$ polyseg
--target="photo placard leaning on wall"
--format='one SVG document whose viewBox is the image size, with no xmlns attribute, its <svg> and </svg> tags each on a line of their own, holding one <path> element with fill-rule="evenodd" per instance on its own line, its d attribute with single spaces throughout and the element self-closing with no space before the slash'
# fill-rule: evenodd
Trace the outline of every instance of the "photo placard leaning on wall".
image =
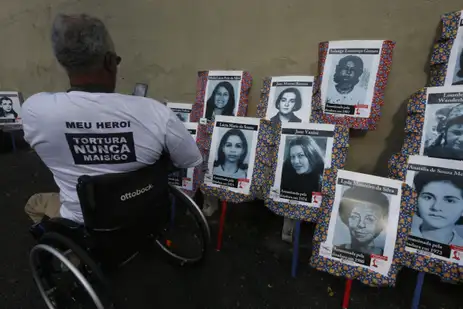
<svg viewBox="0 0 463 309">
<path fill-rule="evenodd" d="M 258 117 L 264 118 L 271 121 L 272 124 L 290 122 L 309 122 L 310 119 L 312 100 L 314 76 L 277 76 L 264 79 L 264 86 L 262 90 L 261 101 L 258 107 Z"/>
<path fill-rule="evenodd" d="M 208 161 L 208 167 L 204 179 L 204 185 L 245 195 L 249 195 L 252 183 L 255 158 L 260 121 L 258 118 L 225 116 L 217 115 L 215 120 Z"/>
<path fill-rule="evenodd" d="M 17 126 L 22 124 L 21 115 L 21 105 L 23 101 L 21 93 L 17 92 L 7 91 L 2 91 L 0 94 L 0 127 L 5 126 Z"/>
<path fill-rule="evenodd" d="M 176 186 L 184 191 L 191 196 L 194 195 L 196 190 L 199 186 L 199 176 L 201 167 L 194 167 L 192 168 L 182 169 L 174 173 L 170 174 L 168 178 L 169 184 Z M 185 126 L 190 133 L 192 137 L 196 141 L 197 139 L 197 131 L 198 123 L 184 123 Z"/>
<path fill-rule="evenodd" d="M 431 87 L 421 89 L 412 95 L 409 100 L 407 107 L 407 112 L 404 142 L 400 153 L 393 154 L 388 163 L 389 169 L 389 177 L 396 179 L 405 180 L 408 156 L 413 155 L 422 155 L 435 158 L 459 160 L 463 160 L 463 141 L 460 141 L 460 136 L 463 129 L 463 85 L 455 86 Z"/>
<path fill-rule="evenodd" d="M 383 104 L 383 97 L 392 61 L 392 51 L 395 45 L 392 41 L 376 40 L 360 40 L 358 41 L 333 41 L 320 43 L 319 56 L 319 66 L 320 78 L 317 85 L 312 114 L 313 122 L 339 124 L 343 124 L 356 129 L 375 129 L 376 123 L 380 117 L 380 108 Z"/>
<path fill-rule="evenodd" d="M 459 85 L 463 84 L 463 60 L 462 56 L 463 46 L 463 32 L 462 27 L 463 23 L 461 11 L 457 11 L 443 14 L 441 17 L 440 30 L 436 36 L 431 55 L 429 80 L 427 86 L 442 86 Z"/>
<path fill-rule="evenodd" d="M 404 249 L 406 238 L 410 223 L 405 218 L 410 217 L 416 202 L 416 196 L 407 185 L 399 181 L 387 178 L 340 170 L 337 175 L 335 194 L 323 199 L 321 216 L 315 232 L 313 255 L 310 262 L 312 266 L 319 270 L 328 272 L 334 275 L 360 280 L 364 284 L 375 286 L 387 285 L 391 286 L 395 285 L 396 277 L 400 267 L 400 249 Z"/>
<path fill-rule="evenodd" d="M 337 170 L 343 168 L 347 154 L 349 136 L 347 127 L 337 126 L 329 124 L 297 123 L 283 123 L 278 133 L 275 150 L 272 155 L 271 177 L 268 181 L 268 187 L 264 204 L 277 214 L 294 219 L 316 222 L 322 198 L 323 186 L 328 187 L 332 184 L 324 182 L 325 173 L 331 175 L 336 174 Z"/>
<path fill-rule="evenodd" d="M 251 75 L 247 72 L 243 71 L 203 71 L 198 73 L 197 93 L 191 116 L 191 122 L 199 122 L 204 123 L 213 121 L 216 115 L 231 116 L 246 116 L 248 103 L 248 96 L 252 81 Z"/>
<path fill-rule="evenodd" d="M 189 103 L 181 103 L 167 102 L 166 105 L 168 107 L 173 111 L 182 122 L 190 122 L 190 115 L 192 111 L 192 107 L 193 105 Z"/>
<path fill-rule="evenodd" d="M 463 167 L 460 161 L 431 158 L 422 156 L 410 156 L 408 162 L 408 168 L 405 181 L 416 190 L 418 197 L 417 209 L 413 217 L 411 232 L 406 243 L 405 265 L 419 271 L 423 271 L 438 275 L 445 279 L 459 281 L 463 279 L 463 177 Z"/>
</svg>

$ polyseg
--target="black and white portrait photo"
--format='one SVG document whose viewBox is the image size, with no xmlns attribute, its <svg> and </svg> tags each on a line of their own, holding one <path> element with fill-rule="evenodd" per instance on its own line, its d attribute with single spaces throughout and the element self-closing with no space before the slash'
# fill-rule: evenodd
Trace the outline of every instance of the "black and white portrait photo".
<svg viewBox="0 0 463 309">
<path fill-rule="evenodd" d="M 348 115 L 354 117 L 367 118 L 370 114 L 374 91 L 376 76 L 379 64 L 382 45 L 382 41 L 348 41 L 344 42 L 329 42 L 329 49 L 325 64 L 322 83 L 322 101 L 325 113 Z"/>
<path fill-rule="evenodd" d="M 248 194 L 250 184 L 252 177 L 259 124 L 259 119 L 256 118 L 240 117 L 218 116 L 216 119 L 209 156 L 208 169 L 209 178 L 205 176 L 205 182 L 209 181 L 212 185 L 216 185 L 230 187 L 233 191 Z"/>
<path fill-rule="evenodd" d="M 444 84 L 444 86 L 457 85 L 463 85 L 463 29 L 462 31 L 463 20 L 460 18 L 460 26 L 457 33 L 456 38 L 453 43 L 451 51 L 448 60 L 447 69 Z"/>
<path fill-rule="evenodd" d="M 463 86 L 451 86 L 449 87 L 431 87 L 427 89 L 427 100 L 422 138 L 421 143 L 421 149 L 420 153 L 426 156 L 437 158 L 459 160 L 463 160 Z"/>
<path fill-rule="evenodd" d="M 168 180 L 170 184 L 178 187 L 185 190 L 193 191 L 193 180 L 195 169 L 193 166 L 193 168 L 181 169 L 169 175 Z M 189 132 L 192 138 L 196 141 L 197 133 L 198 123 L 190 123 L 186 122 L 188 123 L 183 123 Z"/>
<path fill-rule="evenodd" d="M 460 162 L 451 160 L 438 159 L 420 156 L 410 156 L 408 163 L 406 182 L 415 189 L 418 195 L 418 201 L 417 210 L 413 217 L 411 232 L 407 242 L 407 251 L 417 252 L 417 251 L 430 253 L 441 259 L 448 260 L 452 259 L 451 247 L 456 246 L 463 247 L 463 168 Z"/>
<path fill-rule="evenodd" d="M 385 232 L 387 225 L 389 209 L 389 200 L 387 195 L 377 190 L 358 186 L 354 186 L 345 188 L 340 201 L 339 206 L 338 223 L 342 222 L 343 226 L 339 224 L 335 230 L 333 241 L 333 245 L 343 249 L 359 252 L 370 255 L 372 254 L 383 255 L 385 242 Z M 346 227 L 348 232 L 346 234 Z"/>
<path fill-rule="evenodd" d="M 189 122 L 190 120 L 190 116 L 192 109 L 192 104 L 186 103 L 179 103 L 167 102 L 166 106 L 170 108 L 177 116 L 182 122 Z"/>
<path fill-rule="evenodd" d="M 309 122 L 310 118 L 311 110 L 313 86 L 313 76 L 283 76 L 279 77 L 273 77 L 271 81 L 271 86 L 268 99 L 266 118 L 270 120 L 273 123 L 296 122 Z"/>
<path fill-rule="evenodd" d="M 275 181 L 273 187 L 273 192 L 279 192 L 273 195 L 273 200 L 281 202 L 296 202 L 301 205 L 314 206 L 312 202 L 312 194 L 321 192 L 321 185 L 324 169 L 331 167 L 331 154 L 333 143 L 334 129 L 334 125 L 302 123 L 298 124 L 290 123 L 284 123 L 282 127 L 279 150 Z"/>
<path fill-rule="evenodd" d="M 20 112 L 21 107 L 20 106 L 20 97 L 18 92 L 0 92 L 0 125 L 14 124 L 19 122 Z"/>
<path fill-rule="evenodd" d="M 400 209 L 402 185 L 401 181 L 370 175 L 340 170 L 337 177 L 335 196 L 332 208 L 326 241 L 321 245 L 320 255 L 345 263 L 364 267 L 386 276 L 390 268 L 393 258 L 396 240 Z"/>
<path fill-rule="evenodd" d="M 208 79 L 205 93 L 204 112 L 203 117 L 209 120 L 213 120 L 215 116 L 219 115 L 230 116 L 235 116 L 238 110 L 238 106 L 240 98 L 242 71 L 209 71 Z"/>
</svg>

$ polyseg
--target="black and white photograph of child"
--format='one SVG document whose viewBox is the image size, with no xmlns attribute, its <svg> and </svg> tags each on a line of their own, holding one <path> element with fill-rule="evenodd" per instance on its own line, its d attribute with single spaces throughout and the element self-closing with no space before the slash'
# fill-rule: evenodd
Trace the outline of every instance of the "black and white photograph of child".
<svg viewBox="0 0 463 309">
<path fill-rule="evenodd" d="M 378 70 L 380 53 L 382 46 L 382 41 L 347 41 L 345 42 L 329 42 L 329 48 L 324 68 L 324 77 L 322 81 L 322 101 L 325 113 L 338 114 L 364 118 L 369 117 L 373 98 L 376 76 Z"/>
<path fill-rule="evenodd" d="M 211 121 L 218 115 L 231 116 L 235 116 L 238 110 L 238 106 L 240 97 L 241 85 L 241 75 L 232 75 L 228 76 L 224 75 L 212 75 L 211 71 L 208 78 L 205 96 L 204 113 L 204 117 Z M 226 70 L 225 72 L 214 74 L 227 74 Z"/>
<path fill-rule="evenodd" d="M 17 119 L 20 115 L 20 105 L 19 94 L 16 92 L 0 92 L 0 123 L 5 124 L 11 123 L 15 123 Z"/>
<path fill-rule="evenodd" d="M 457 87 L 461 92 L 455 90 L 451 93 L 428 93 L 428 101 L 426 105 L 425 118 L 422 140 L 421 153 L 427 156 L 437 158 L 459 160 L 463 160 L 463 103 L 439 103 L 439 100 L 448 100 L 446 102 L 463 102 L 463 86 L 453 86 L 450 88 Z"/>
<path fill-rule="evenodd" d="M 385 243 L 389 208 L 389 199 L 387 195 L 374 189 L 354 186 L 355 187 L 347 187 L 343 193 L 339 205 L 338 219 L 334 234 L 333 245 L 343 249 L 359 252 L 370 255 L 370 254 L 383 255 Z"/>
<path fill-rule="evenodd" d="M 167 102 L 167 107 L 169 107 L 177 116 L 180 120 L 181 121 L 185 123 L 190 121 L 190 116 L 192 109 L 192 104 L 186 103 L 177 103 Z"/>
<path fill-rule="evenodd" d="M 282 172 L 280 186 L 280 196 L 284 195 L 285 191 L 297 193 L 304 193 L 307 199 L 303 202 L 311 203 L 312 192 L 320 192 L 320 188 L 324 169 L 324 161 L 327 138 L 306 136 L 294 136 L 286 135 L 284 162 L 282 168 Z"/>
<path fill-rule="evenodd" d="M 285 76 L 283 77 L 276 77 L 272 78 L 270 91 L 269 94 L 266 118 L 271 120 L 272 123 L 301 122 L 308 122 L 310 118 L 313 86 L 313 76 Z"/>
</svg>

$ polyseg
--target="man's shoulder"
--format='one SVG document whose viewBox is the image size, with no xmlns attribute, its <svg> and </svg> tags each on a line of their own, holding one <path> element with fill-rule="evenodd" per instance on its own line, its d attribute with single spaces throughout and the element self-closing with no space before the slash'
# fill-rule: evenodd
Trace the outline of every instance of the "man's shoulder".
<svg viewBox="0 0 463 309">
<path fill-rule="evenodd" d="M 138 110 L 142 112 L 148 110 L 152 110 L 157 112 L 166 113 L 170 110 L 169 108 L 159 101 L 151 98 L 138 96 L 116 93 L 112 95 L 112 100 L 115 96 L 118 102 L 125 104 L 136 105 Z"/>
<path fill-rule="evenodd" d="M 25 100 L 22 105 L 23 107 L 28 106 L 33 106 L 37 103 L 43 103 L 48 101 L 52 98 L 58 94 L 59 93 L 45 92 L 41 92 L 32 95 Z"/>
</svg>

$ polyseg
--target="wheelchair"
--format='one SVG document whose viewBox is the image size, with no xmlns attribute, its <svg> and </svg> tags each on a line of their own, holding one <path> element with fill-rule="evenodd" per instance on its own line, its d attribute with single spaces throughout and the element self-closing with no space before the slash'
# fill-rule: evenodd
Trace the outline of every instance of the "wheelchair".
<svg viewBox="0 0 463 309">
<path fill-rule="evenodd" d="M 209 248 L 210 232 L 208 224 L 200 209 L 192 199 L 181 190 L 168 184 L 168 174 L 173 171 L 168 167 L 170 162 L 161 159 L 153 165 L 133 172 L 78 177 L 77 191 L 83 214 L 84 223 L 80 224 L 64 218 L 49 218 L 33 225 L 30 230 L 37 243 L 31 250 L 29 260 L 33 278 L 38 289 L 48 308 L 94 308 L 101 309 L 114 308 L 114 303 L 108 278 L 137 255 L 143 252 L 150 252 L 155 249 L 177 265 L 183 266 L 200 264 L 205 258 Z"/>
</svg>

